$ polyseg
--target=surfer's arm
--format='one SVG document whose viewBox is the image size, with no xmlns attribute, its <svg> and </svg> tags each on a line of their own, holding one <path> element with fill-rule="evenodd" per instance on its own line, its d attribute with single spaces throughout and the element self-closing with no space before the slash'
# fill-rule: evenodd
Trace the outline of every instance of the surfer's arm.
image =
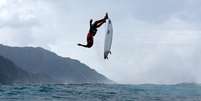
<svg viewBox="0 0 201 101">
<path fill-rule="evenodd" d="M 93 20 L 91 18 L 90 20 L 90 28 L 92 25 Z"/>
<path fill-rule="evenodd" d="M 100 27 L 103 23 L 105 23 L 108 18 L 108 14 L 106 13 L 105 17 L 99 20 L 95 21 L 95 23 L 94 23 L 96 26 L 96 28 Z"/>
</svg>

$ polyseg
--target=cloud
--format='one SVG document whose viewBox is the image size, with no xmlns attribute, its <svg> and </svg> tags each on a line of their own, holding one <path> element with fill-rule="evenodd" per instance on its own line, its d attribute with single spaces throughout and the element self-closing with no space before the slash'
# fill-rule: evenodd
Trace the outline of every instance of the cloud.
<svg viewBox="0 0 201 101">
<path fill-rule="evenodd" d="M 0 22 L 1 22 L 0 26 L 0 30 L 1 34 L 0 35 L 2 44 L 3 43 L 11 43 L 15 45 L 23 45 L 21 44 L 27 45 L 33 42 L 32 33 L 32 28 L 39 26 L 39 23 L 33 14 L 32 15 L 33 9 L 31 9 L 31 5 L 29 8 L 27 7 L 28 3 L 29 2 L 23 3 L 16 1 L 12 0 L 8 0 L 2 4 L 0 11 Z M 7 40 L 8 39 L 10 40 Z"/>
<path fill-rule="evenodd" d="M 133 17 L 140 20 L 144 20 L 148 22 L 156 23 L 156 22 L 160 23 L 167 20 L 168 19 L 175 14 L 183 10 L 186 0 L 155 0 L 134 0 L 132 4 L 130 4 L 132 11 Z"/>
</svg>

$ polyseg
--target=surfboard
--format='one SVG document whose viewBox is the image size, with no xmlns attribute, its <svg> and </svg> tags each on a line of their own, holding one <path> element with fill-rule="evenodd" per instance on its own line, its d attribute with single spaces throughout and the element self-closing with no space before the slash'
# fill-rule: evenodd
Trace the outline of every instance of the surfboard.
<svg viewBox="0 0 201 101">
<path fill-rule="evenodd" d="M 113 34 L 113 28 L 111 19 L 109 18 L 107 22 L 107 25 L 105 37 L 104 50 L 104 59 L 108 59 L 108 55 L 111 54 L 111 49 Z"/>
</svg>

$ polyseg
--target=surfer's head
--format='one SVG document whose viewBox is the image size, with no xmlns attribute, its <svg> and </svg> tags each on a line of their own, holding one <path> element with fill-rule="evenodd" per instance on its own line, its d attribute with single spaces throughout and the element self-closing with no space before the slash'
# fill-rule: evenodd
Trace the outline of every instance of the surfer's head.
<svg viewBox="0 0 201 101">
<path fill-rule="evenodd" d="M 92 24 L 93 20 L 94 19 L 90 19 L 90 23 Z"/>
</svg>

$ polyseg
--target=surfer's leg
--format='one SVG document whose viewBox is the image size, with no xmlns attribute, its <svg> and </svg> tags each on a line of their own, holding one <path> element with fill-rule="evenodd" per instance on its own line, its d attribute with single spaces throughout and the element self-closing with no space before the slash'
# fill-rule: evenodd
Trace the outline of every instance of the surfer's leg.
<svg viewBox="0 0 201 101">
<path fill-rule="evenodd" d="M 86 42 L 87 40 L 87 44 L 86 45 L 78 43 L 77 45 L 80 46 L 88 48 L 92 47 L 93 43 L 93 34 L 92 33 L 88 33 L 86 40 L 87 38 Z"/>
<path fill-rule="evenodd" d="M 87 45 L 85 45 L 78 43 L 78 46 L 81 46 L 87 48 L 91 48 L 93 45 L 93 43 L 89 43 L 91 42 L 87 43 Z"/>
<path fill-rule="evenodd" d="M 78 46 L 87 47 L 87 45 L 85 45 L 79 43 L 77 44 Z"/>
<path fill-rule="evenodd" d="M 93 37 L 88 37 L 87 39 L 87 43 L 86 47 L 91 48 L 93 45 Z"/>
<path fill-rule="evenodd" d="M 90 33 L 88 33 L 87 38 L 87 44 L 85 45 L 78 43 L 78 46 L 82 46 L 87 48 L 91 48 L 93 45 L 93 35 Z"/>
</svg>

